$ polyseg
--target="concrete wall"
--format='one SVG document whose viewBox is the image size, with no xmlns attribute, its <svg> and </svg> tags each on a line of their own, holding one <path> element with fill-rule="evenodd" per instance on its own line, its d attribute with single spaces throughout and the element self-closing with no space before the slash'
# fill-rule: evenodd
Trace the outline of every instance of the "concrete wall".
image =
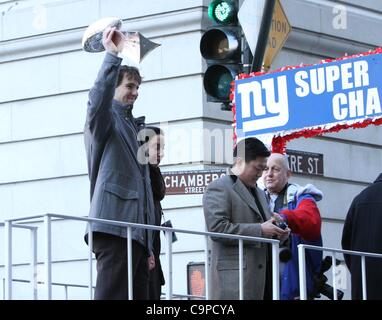
<svg viewBox="0 0 382 320">
<path fill-rule="evenodd" d="M 177 1 L 156 1 L 88 0 L 62 1 L 0 1 L 0 93 L 0 204 L 0 220 L 50 212 L 82 216 L 86 216 L 89 208 L 89 187 L 82 132 L 85 119 L 87 92 L 94 80 L 104 54 L 91 54 L 81 51 L 81 38 L 86 27 L 99 18 L 118 15 L 131 30 L 138 30 L 153 41 L 160 43 L 160 47 L 147 56 L 139 67 L 144 78 L 134 112 L 135 116 L 145 115 L 148 123 L 167 122 L 166 126 L 170 132 L 163 166 L 171 168 L 190 167 L 189 162 L 203 163 L 204 149 L 199 147 L 203 141 L 202 134 L 185 144 L 179 129 L 186 128 L 195 132 L 202 132 L 203 120 L 202 60 L 199 54 L 199 46 L 206 1 L 199 0 Z M 83 241 L 84 223 L 56 222 L 53 228 L 53 282 L 64 282 L 86 284 L 88 277 L 85 261 L 88 255 L 87 248 Z M 191 197 L 181 203 L 170 205 L 167 217 L 177 216 L 176 227 L 204 229 L 199 207 L 196 211 L 195 198 Z M 26 229 L 15 233 L 14 249 L 15 277 L 29 278 L 28 269 L 24 266 L 28 259 L 29 246 L 24 246 L 29 239 Z M 178 234 L 179 242 L 174 244 L 174 251 L 191 250 L 182 245 L 188 241 Z M 44 249 L 42 232 L 39 232 L 38 261 L 42 262 Z M 26 284 L 16 284 L 14 297 L 25 298 L 29 296 L 16 288 Z M 183 265 L 173 274 L 181 273 L 185 282 L 185 269 Z M 54 290 L 54 298 L 61 298 L 59 290 Z M 0 265 L 4 265 L 4 257 L 0 256 Z M 39 271 L 39 281 L 45 275 Z M 1 240 L 5 233 L 1 230 Z M 81 296 L 75 295 L 69 298 L 77 298 Z"/>
<path fill-rule="evenodd" d="M 103 54 L 91 54 L 81 51 L 81 38 L 86 27 L 95 20 L 108 16 L 120 16 L 131 30 L 138 30 L 147 37 L 162 45 L 145 58 L 140 67 L 144 79 L 134 111 L 135 116 L 146 115 L 147 122 L 157 124 L 166 121 L 166 145 L 163 171 L 203 169 L 205 163 L 215 159 L 209 155 L 210 146 L 206 143 L 207 129 L 220 128 L 230 130 L 231 113 L 222 111 L 217 104 L 207 102 L 203 89 L 202 80 L 205 63 L 199 54 L 199 43 L 202 32 L 209 23 L 206 12 L 209 0 L 128 0 L 52 0 L 48 1 L 26 0 L 22 1 L 0 1 L 0 220 L 50 212 L 82 216 L 87 216 L 89 187 L 82 133 L 85 117 L 87 94 L 103 58 Z M 274 61 L 272 68 L 303 63 L 317 63 L 323 58 L 332 58 L 365 51 L 380 45 L 380 38 L 382 3 L 376 0 L 329 1 L 323 0 L 280 0 L 293 29 L 284 47 Z M 323 231 L 324 244 L 331 247 L 339 247 L 343 221 L 352 198 L 378 175 L 382 162 L 381 128 L 372 127 L 364 129 L 351 130 L 318 138 L 296 140 L 289 144 L 288 148 L 324 154 L 324 177 L 296 176 L 294 181 L 303 184 L 311 181 L 324 191 L 325 197 L 320 206 L 324 220 Z M 53 282 L 87 284 L 87 248 L 82 239 L 85 227 L 82 223 L 55 222 L 53 236 Z M 167 196 L 163 202 L 166 217 L 178 228 L 205 230 L 200 195 Z M 178 293 L 186 293 L 186 266 L 189 261 L 203 261 L 203 240 L 178 234 L 178 242 L 174 242 L 174 290 Z M 15 232 L 15 276 L 26 279 L 29 274 L 25 264 L 28 260 L 29 239 L 26 230 Z M 332 23 L 337 16 L 333 11 L 340 3 L 346 10 L 346 25 L 343 30 Z M 73 289 L 69 295 L 72 299 L 87 298 L 86 289 Z M 31 297 L 21 287 L 26 285 L 16 284 L 14 297 L 25 298 Z M 42 262 L 44 248 L 40 231 L 38 259 Z M 63 298 L 62 288 L 54 290 L 54 298 Z M 0 278 L 3 274 L 4 256 L 0 255 Z M 231 150 L 232 140 L 227 140 L 224 149 Z M 5 235 L 0 227 L 0 240 Z M 39 272 L 39 279 L 43 280 L 43 271 Z"/>
</svg>

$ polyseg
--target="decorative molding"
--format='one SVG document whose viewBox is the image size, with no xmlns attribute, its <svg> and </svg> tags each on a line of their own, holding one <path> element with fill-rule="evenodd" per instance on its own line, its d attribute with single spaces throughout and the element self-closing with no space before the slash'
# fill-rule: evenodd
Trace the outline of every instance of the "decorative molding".
<svg viewBox="0 0 382 320">
<path fill-rule="evenodd" d="M 361 43 L 351 40 L 318 33 L 296 28 L 292 30 L 292 31 L 284 47 L 290 49 L 301 52 L 312 54 L 329 58 L 334 58 L 342 56 L 346 54 L 350 55 L 365 52 L 371 49 L 375 49 L 375 47 L 365 43 Z"/>
</svg>

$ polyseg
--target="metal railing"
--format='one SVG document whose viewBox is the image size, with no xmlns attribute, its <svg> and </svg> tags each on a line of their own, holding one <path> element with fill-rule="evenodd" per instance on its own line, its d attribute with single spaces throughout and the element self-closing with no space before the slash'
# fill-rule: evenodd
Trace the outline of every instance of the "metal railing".
<svg viewBox="0 0 382 320">
<path fill-rule="evenodd" d="M 69 283 L 52 282 L 52 286 L 56 286 L 63 287 L 64 289 L 65 296 L 65 300 L 68 300 L 69 295 L 68 294 L 68 289 L 71 288 L 88 288 L 88 286 L 86 285 L 75 284 Z M 20 279 L 12 279 L 12 282 L 26 283 L 30 283 L 31 282 L 30 280 Z M 3 296 L 5 301 L 5 290 L 6 284 L 5 286 L 6 280 L 7 279 L 3 278 L 3 288 L 4 294 Z M 40 284 L 44 284 L 44 282 L 42 281 L 37 281 L 37 284 L 42 285 Z M 95 286 L 93 286 L 93 291 L 95 288 Z M 33 298 L 36 300 L 37 296 Z"/>
<path fill-rule="evenodd" d="M 69 288 L 82 288 L 84 289 L 89 287 L 86 285 L 76 284 L 70 283 L 52 282 L 52 286 L 54 286 L 63 287 L 64 289 L 65 296 L 65 300 L 68 300 L 69 296 L 68 291 Z M 201 300 L 205 298 L 205 296 L 194 295 L 186 294 L 177 294 L 173 293 L 173 298 L 188 299 L 199 299 Z M 22 279 L 17 279 L 13 278 L 12 281 L 15 282 L 24 283 L 28 283 L 32 282 L 30 280 Z M 3 300 L 5 300 L 5 295 L 6 279 L 2 277 L 3 289 Z M 45 283 L 42 281 L 37 281 L 38 286 L 39 285 L 43 285 Z M 161 292 L 161 299 L 165 298 L 165 294 Z M 93 286 L 93 291 L 95 288 L 95 286 Z M 1 227 L 1 222 L 0 225 Z"/>
<path fill-rule="evenodd" d="M 272 293 L 274 301 L 279 299 L 279 241 L 274 239 L 209 232 L 195 231 L 141 224 L 116 221 L 93 218 L 47 213 L 49 214 L 31 216 L 6 220 L 5 222 L 6 246 L 5 250 L 6 256 L 5 263 L 6 299 L 12 299 L 12 228 L 15 227 L 25 228 L 36 231 L 38 227 L 21 224 L 33 219 L 43 218 L 45 250 L 44 259 L 45 279 L 44 283 L 45 287 L 46 299 L 52 299 L 52 255 L 51 238 L 52 240 L 51 228 L 52 218 L 67 220 L 83 221 L 88 223 L 88 238 L 89 254 L 88 258 L 89 266 L 89 282 L 87 287 L 89 288 L 89 298 L 93 299 L 93 280 L 92 251 L 93 247 L 92 228 L 92 223 L 94 222 L 127 228 L 127 254 L 128 276 L 128 297 L 130 301 L 133 297 L 132 274 L 132 228 L 141 228 L 151 230 L 164 230 L 166 237 L 166 256 L 167 260 L 166 291 L 166 299 L 171 300 L 174 296 L 173 292 L 172 271 L 172 236 L 173 232 L 204 236 L 205 240 L 205 274 L 206 294 L 205 298 L 209 300 L 209 282 L 208 259 L 209 255 L 208 250 L 208 237 L 234 239 L 239 240 L 239 299 L 244 299 L 243 282 L 243 240 L 270 244 L 272 247 L 272 274 L 273 284 Z M 36 243 L 37 236 L 33 240 L 33 264 L 34 268 L 37 266 Z M 34 272 L 33 285 L 37 290 L 37 280 Z M 37 293 L 34 289 L 34 298 L 37 299 Z"/>
<path fill-rule="evenodd" d="M 38 227 L 34 226 L 30 226 L 18 224 L 15 224 L 14 227 L 22 229 L 26 229 L 30 231 L 31 246 L 30 263 L 30 281 L 32 285 L 31 287 L 33 299 L 37 299 L 37 231 Z M 0 223 L 0 227 L 1 226 L 5 227 L 5 242 L 4 240 L 5 248 L 5 277 L 11 279 L 12 277 L 12 268 L 8 267 L 12 264 L 12 223 L 8 220 L 4 223 Z M 5 293 L 4 297 L 7 299 L 12 296 L 12 284 L 6 281 Z"/>
<path fill-rule="evenodd" d="M 332 264 L 332 274 L 333 296 L 334 300 L 338 300 L 337 284 L 335 280 L 336 270 L 336 253 L 339 253 L 352 255 L 361 256 L 361 263 L 362 285 L 363 300 L 367 300 L 366 272 L 366 268 L 365 257 L 382 258 L 382 254 L 348 250 L 338 249 L 326 247 L 321 247 L 310 245 L 302 244 L 298 244 L 299 272 L 300 298 L 300 300 L 307 300 L 306 272 L 305 259 L 305 249 L 321 251 L 327 251 L 331 252 Z"/>
</svg>

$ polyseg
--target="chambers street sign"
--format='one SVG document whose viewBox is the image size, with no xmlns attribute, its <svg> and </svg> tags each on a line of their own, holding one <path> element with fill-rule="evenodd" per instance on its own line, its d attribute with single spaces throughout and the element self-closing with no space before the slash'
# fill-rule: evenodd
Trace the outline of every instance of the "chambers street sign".
<svg viewBox="0 0 382 320">
<path fill-rule="evenodd" d="M 206 187 L 210 182 L 226 174 L 226 169 L 217 169 L 215 170 L 184 171 L 166 172 L 162 173 L 165 182 L 166 188 L 166 195 L 183 194 L 203 194 Z"/>
</svg>

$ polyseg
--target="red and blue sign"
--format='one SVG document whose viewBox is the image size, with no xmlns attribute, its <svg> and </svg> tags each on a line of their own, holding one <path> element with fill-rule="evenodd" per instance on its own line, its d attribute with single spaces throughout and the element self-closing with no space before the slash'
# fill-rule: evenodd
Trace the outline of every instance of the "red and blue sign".
<svg viewBox="0 0 382 320">
<path fill-rule="evenodd" d="M 339 60 L 306 67 L 297 67 L 287 70 L 239 79 L 235 80 L 234 99 L 236 110 L 236 134 L 238 138 L 267 134 L 291 133 L 308 128 L 321 127 L 329 125 L 352 124 L 382 117 L 381 101 L 382 79 L 382 54 L 369 53 L 351 58 L 345 57 Z"/>
</svg>

